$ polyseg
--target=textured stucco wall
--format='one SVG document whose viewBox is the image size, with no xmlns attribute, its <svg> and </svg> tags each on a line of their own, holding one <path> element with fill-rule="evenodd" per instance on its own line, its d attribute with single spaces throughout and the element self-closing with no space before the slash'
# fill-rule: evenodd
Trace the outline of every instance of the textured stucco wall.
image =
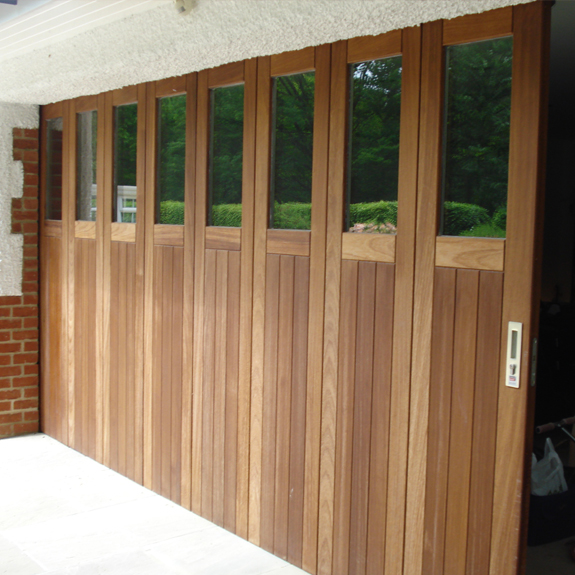
<svg viewBox="0 0 575 575">
<path fill-rule="evenodd" d="M 0 102 L 0 296 L 21 295 L 23 252 L 23 238 L 21 234 L 11 234 L 11 212 L 12 198 L 17 198 L 22 196 L 24 176 L 22 162 L 13 160 L 13 128 L 21 128 L 34 129 L 38 127 L 38 107 L 33 105 L 6 104 Z"/>
<path fill-rule="evenodd" d="M 12 127 L 34 128 L 37 124 L 37 108 L 33 106 L 11 105 L 1 102 L 16 102 L 20 104 L 44 104 L 195 71 L 246 58 L 282 52 L 358 36 L 376 34 L 442 18 L 450 18 L 530 1 L 523 0 L 197 0 L 193 12 L 187 17 L 179 17 L 170 3 L 89 31 L 48 47 L 2 62 L 0 78 L 0 295 L 20 294 L 22 262 L 22 237 L 10 234 L 10 198 L 20 196 L 22 187 L 22 166 L 12 160 Z"/>
</svg>

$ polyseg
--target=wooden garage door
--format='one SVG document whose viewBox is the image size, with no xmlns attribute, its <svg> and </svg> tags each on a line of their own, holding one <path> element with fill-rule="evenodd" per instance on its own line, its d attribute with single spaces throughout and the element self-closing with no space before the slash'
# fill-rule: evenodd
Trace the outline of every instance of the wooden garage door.
<svg viewBox="0 0 575 575">
<path fill-rule="evenodd" d="M 42 212 L 42 407 L 45 432 L 314 574 L 516 574 L 522 555 L 522 497 L 530 396 L 530 352 L 536 328 L 544 135 L 549 7 L 538 2 L 472 16 L 236 63 L 210 70 L 44 107 L 43 123 L 62 117 L 62 218 Z M 510 37 L 513 45 L 506 238 L 443 235 L 441 227 L 445 182 L 447 48 Z M 383 233 L 356 232 L 346 219 L 352 113 L 351 70 L 360 63 L 401 57 L 401 113 L 397 187 L 397 221 Z M 274 82 L 303 74 L 313 75 L 313 149 L 310 153 L 311 228 L 294 230 L 273 224 L 274 155 L 277 151 Z M 243 84 L 242 228 L 208 226 L 213 90 Z M 164 97 L 186 94 L 185 220 L 176 226 L 158 222 L 158 103 Z M 96 222 L 80 220 L 76 207 L 79 114 L 97 110 Z M 124 204 L 127 221 L 114 221 L 114 134 L 119 108 L 136 104 L 134 182 Z M 523 323 L 519 389 L 504 386 L 508 321 Z"/>
</svg>

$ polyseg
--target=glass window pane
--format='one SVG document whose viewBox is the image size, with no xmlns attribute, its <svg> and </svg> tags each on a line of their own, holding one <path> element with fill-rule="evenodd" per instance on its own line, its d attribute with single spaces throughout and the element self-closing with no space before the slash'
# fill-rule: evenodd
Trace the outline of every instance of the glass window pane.
<svg viewBox="0 0 575 575">
<path fill-rule="evenodd" d="M 368 61 L 350 65 L 350 118 L 348 164 L 348 191 L 347 230 L 351 232 L 372 233 L 396 233 L 397 214 L 401 88 L 402 62 L 401 55 L 390 58 Z"/>
<path fill-rule="evenodd" d="M 315 78 L 314 71 L 298 74 L 274 78 L 273 89 L 273 114 L 271 184 L 271 210 L 270 227 L 278 229 L 300 229 L 309 230 L 311 226 L 311 199 Z"/>
<path fill-rule="evenodd" d="M 76 220 L 91 221 L 96 221 L 97 197 L 96 174 L 97 162 L 97 110 L 77 114 L 77 199 Z"/>
<path fill-rule="evenodd" d="M 158 101 L 158 149 L 157 196 L 156 223 L 178 225 L 184 225 L 185 158 L 186 142 L 186 94 L 163 98 Z"/>
<path fill-rule="evenodd" d="M 512 57 L 512 37 L 447 47 L 446 52 L 446 99 L 444 139 L 442 235 L 483 237 L 505 237 L 507 199 Z"/>
<path fill-rule="evenodd" d="M 46 185 L 46 209 L 45 218 L 53 220 L 62 220 L 62 152 L 63 130 L 63 118 L 55 118 L 47 120 L 47 162 Z"/>
<path fill-rule="evenodd" d="M 242 215 L 242 167 L 243 145 L 244 97 L 244 84 L 211 89 L 210 117 L 209 203 L 208 224 L 215 226 L 241 227 Z"/>
<path fill-rule="evenodd" d="M 137 103 L 115 107 L 115 143 L 114 184 L 113 221 L 119 222 L 136 223 L 136 177 L 137 155 L 137 118 L 138 110 Z"/>
</svg>

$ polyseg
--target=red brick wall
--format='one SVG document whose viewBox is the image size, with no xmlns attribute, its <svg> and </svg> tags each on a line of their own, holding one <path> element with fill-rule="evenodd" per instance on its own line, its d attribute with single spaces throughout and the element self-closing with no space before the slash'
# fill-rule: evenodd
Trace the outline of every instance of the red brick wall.
<svg viewBox="0 0 575 575">
<path fill-rule="evenodd" d="M 39 322 L 38 303 L 38 258 L 39 182 L 38 161 L 39 149 L 38 130 L 14 129 L 13 158 L 23 162 L 24 170 L 24 181 L 23 198 L 12 199 L 12 233 L 22 233 L 24 240 L 22 296 L 0 296 L 0 438 L 38 431 L 39 427 L 39 371 L 38 361 L 39 349 L 38 326 Z"/>
</svg>

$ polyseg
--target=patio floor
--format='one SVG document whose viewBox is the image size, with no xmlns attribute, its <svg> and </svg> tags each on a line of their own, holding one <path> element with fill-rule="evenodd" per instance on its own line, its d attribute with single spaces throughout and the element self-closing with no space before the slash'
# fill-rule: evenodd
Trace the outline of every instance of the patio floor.
<svg viewBox="0 0 575 575">
<path fill-rule="evenodd" d="M 302 571 L 99 464 L 43 434 L 0 440 L 0 575 L 189 575 L 305 575 Z"/>
</svg>

